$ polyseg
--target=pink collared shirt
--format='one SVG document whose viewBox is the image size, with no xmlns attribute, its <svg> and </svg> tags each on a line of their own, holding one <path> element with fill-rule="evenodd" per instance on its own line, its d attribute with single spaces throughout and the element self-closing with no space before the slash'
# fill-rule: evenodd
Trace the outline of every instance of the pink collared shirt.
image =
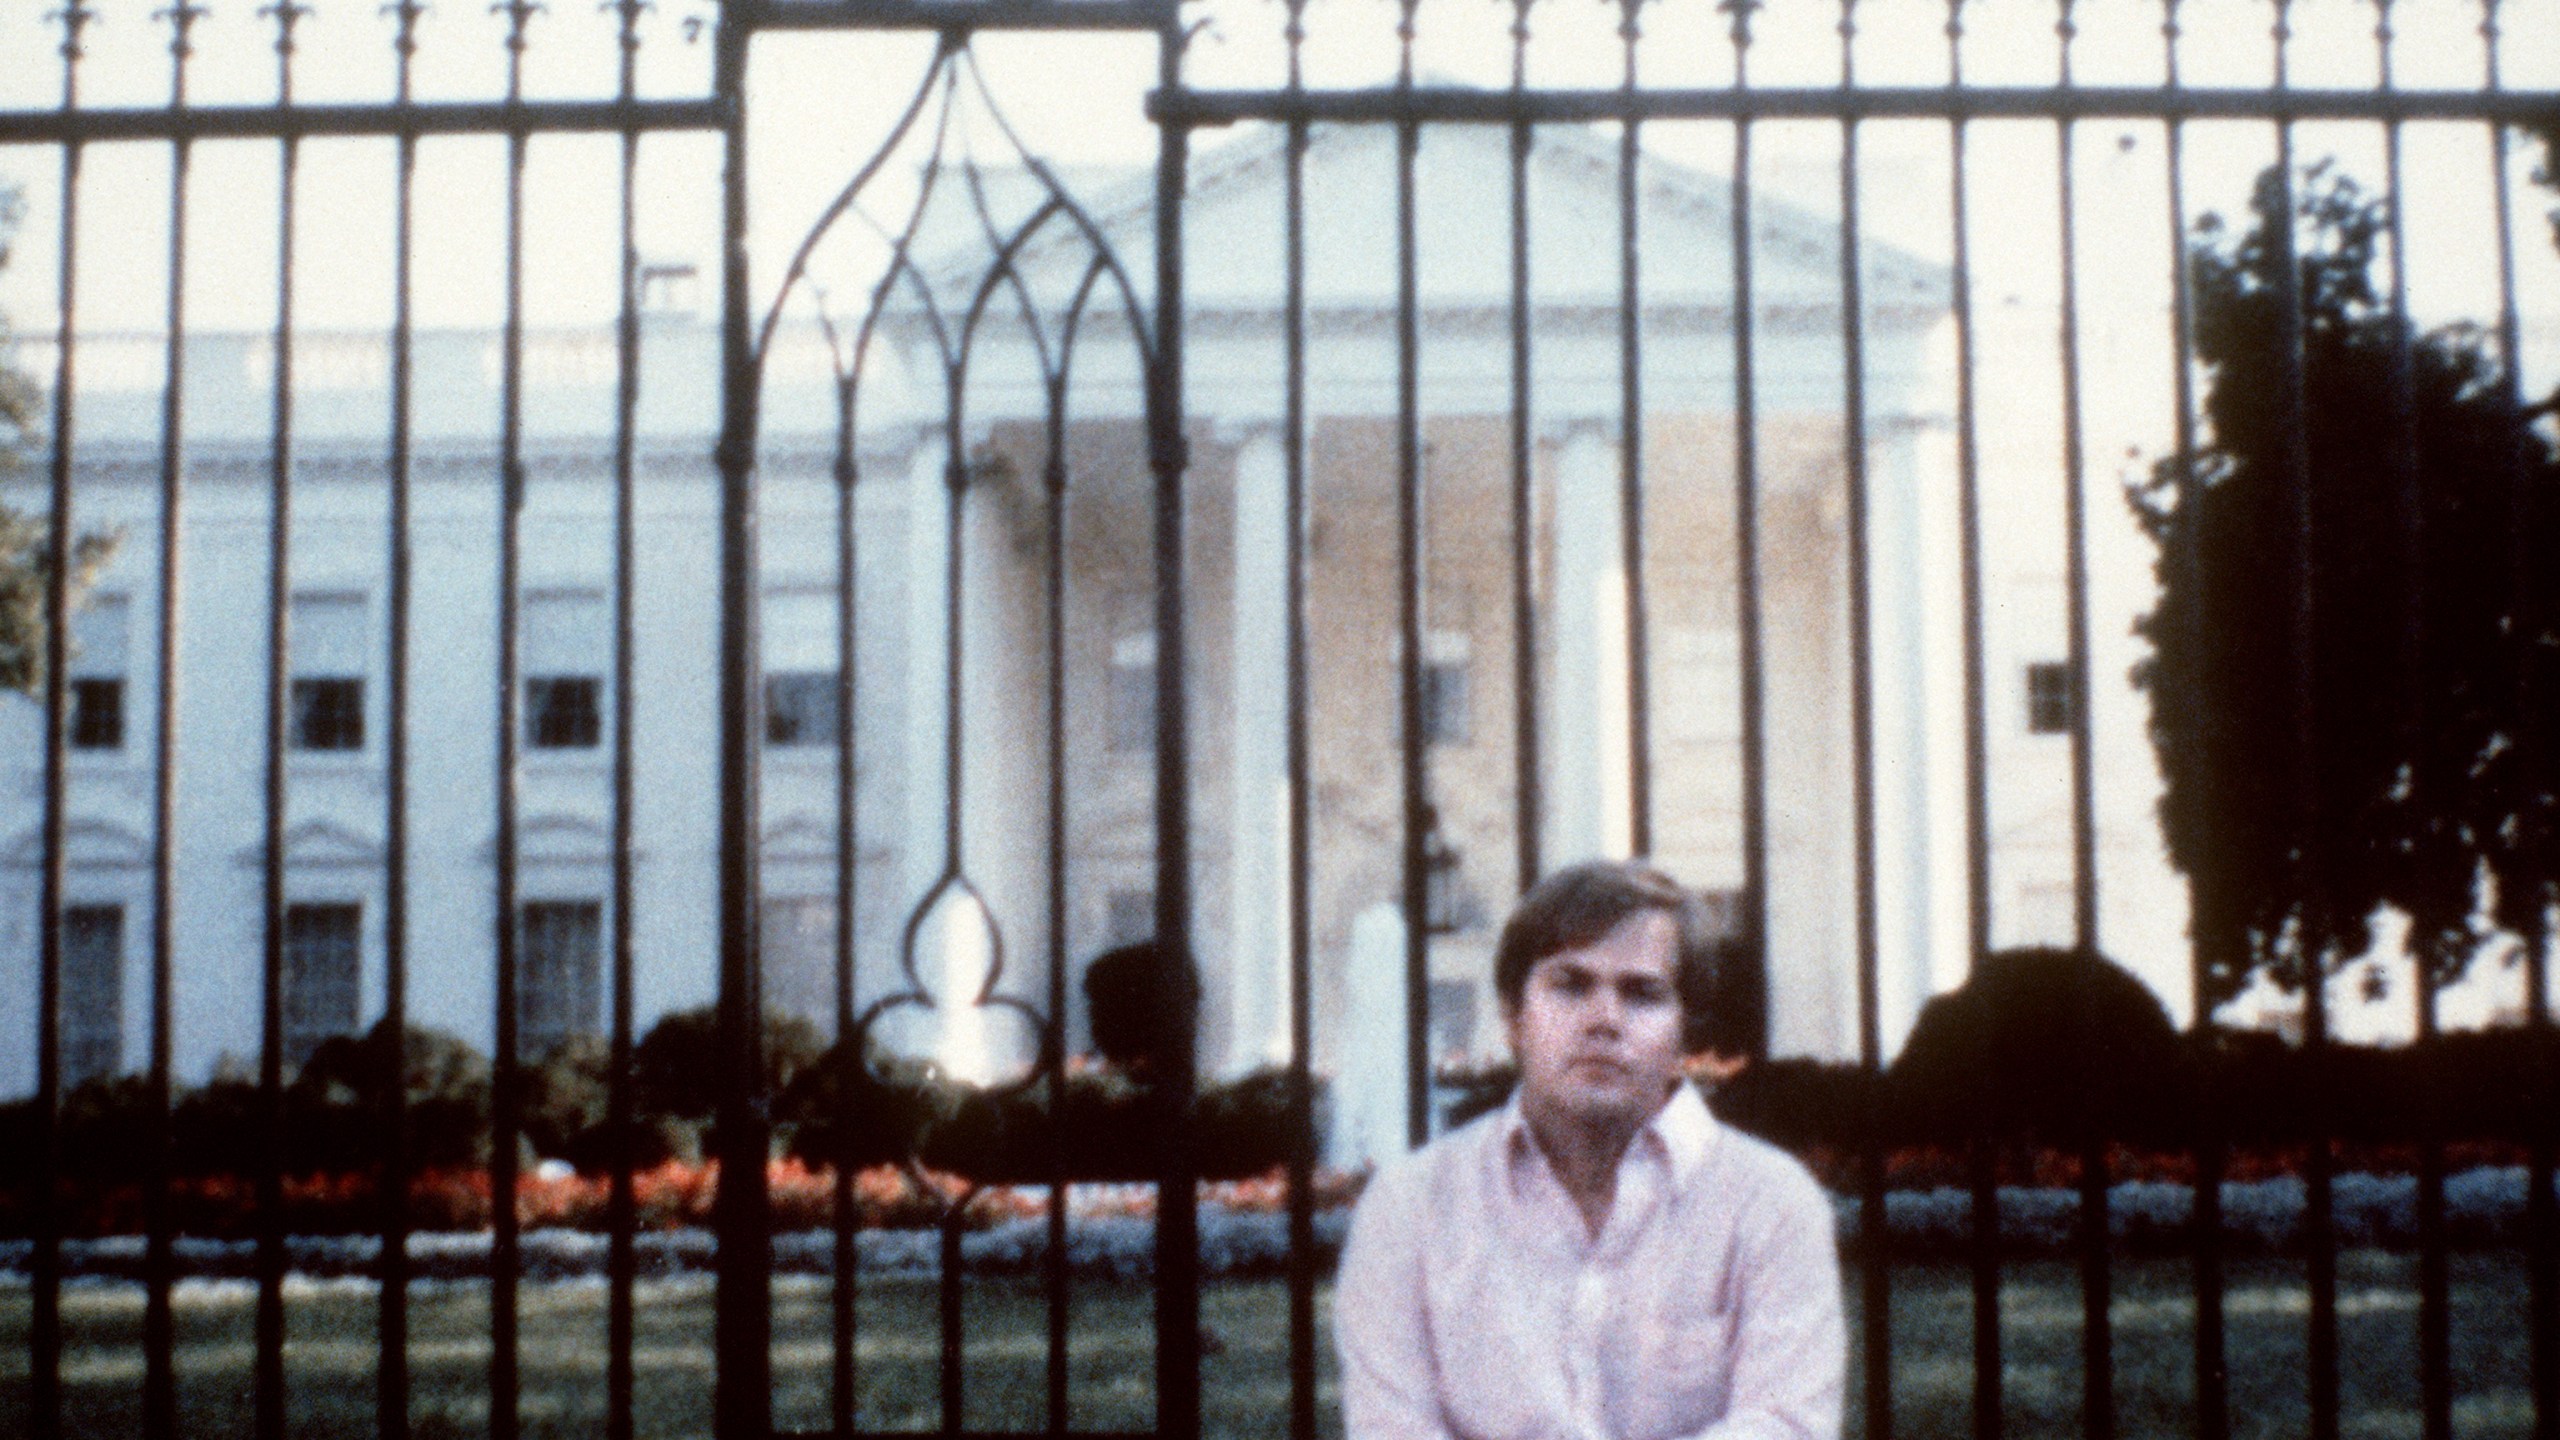
<svg viewBox="0 0 2560 1440">
<path fill-rule="evenodd" d="M 1357 1208 L 1339 1272 L 1333 1308 L 1348 1440 L 1738 1440 L 1748 1437 L 1832 1440 L 1840 1434 L 1845 1341 L 1831 1207 L 1821 1188 L 1792 1156 L 1716 1121 L 1694 1089 L 1684 1084 L 1637 1136 L 1621 1163 L 1611 1211 L 1595 1239 L 1524 1122 L 1517 1101 L 1452 1133 L 1376 1177 Z"/>
</svg>

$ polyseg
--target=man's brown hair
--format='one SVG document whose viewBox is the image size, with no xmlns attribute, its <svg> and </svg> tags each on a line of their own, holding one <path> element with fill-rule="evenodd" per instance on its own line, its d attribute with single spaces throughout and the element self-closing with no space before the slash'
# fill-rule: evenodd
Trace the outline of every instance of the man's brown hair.
<svg viewBox="0 0 2560 1440">
<path fill-rule="evenodd" d="M 1529 973 L 1542 959 L 1597 942 L 1630 917 L 1648 911 L 1665 914 L 1674 925 L 1674 981 L 1683 1009 L 1683 1047 L 1692 1053 L 1717 1047 L 1716 1011 L 1724 991 L 1729 950 L 1703 899 L 1652 865 L 1636 859 L 1579 863 L 1548 875 L 1525 894 L 1502 929 L 1494 959 L 1495 985 L 1506 1014 L 1519 1010 Z"/>
</svg>

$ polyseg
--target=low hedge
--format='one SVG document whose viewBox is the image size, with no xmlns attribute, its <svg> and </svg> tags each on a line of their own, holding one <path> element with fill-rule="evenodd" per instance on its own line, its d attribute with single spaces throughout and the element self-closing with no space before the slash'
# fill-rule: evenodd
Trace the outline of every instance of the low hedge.
<svg viewBox="0 0 2560 1440">
<path fill-rule="evenodd" d="M 971 1273 L 1034 1273 L 1045 1265 L 1050 1228 L 1041 1189 L 976 1189 L 951 1178 L 883 1170 L 855 1176 L 857 1261 L 865 1274 L 937 1274 L 947 1240 L 958 1240 L 962 1268 Z M 1201 1271 L 1210 1277 L 1282 1273 L 1289 1260 L 1285 1186 L 1269 1176 L 1249 1183 L 1202 1186 L 1199 1220 Z M 1078 1187 L 1070 1196 L 1066 1261 L 1076 1274 L 1133 1278 L 1151 1273 L 1154 1249 L 1153 1186 Z M 603 1274 L 608 1256 L 600 1203 L 575 1179 L 530 1185 L 520 1273 L 537 1281 Z M 714 1176 L 696 1166 L 689 1173 L 645 1176 L 636 1259 L 644 1277 L 705 1271 L 716 1253 L 709 1225 Z M 778 1272 L 823 1275 L 834 1270 L 833 1176 L 777 1161 L 768 1178 L 775 1200 L 774 1264 Z M 2528 1184 L 2521 1166 L 2478 1166 L 2452 1173 L 2444 1187 L 2447 1241 L 2458 1250 L 2522 1245 Z M 2341 1248 L 2411 1250 L 2418 1244 L 2416 1181 L 2351 1171 L 2336 1178 L 2332 1229 Z M 2227 1182 L 2221 1189 L 2223 1246 L 2232 1254 L 2297 1254 L 2304 1240 L 2305 1189 L 2296 1177 Z M 1974 1245 L 1970 1195 L 1959 1188 L 1890 1191 L 1884 1209 L 1888 1255 L 1897 1260 L 1964 1259 Z M 2111 1186 L 2107 1207 L 2113 1248 L 2125 1254 L 2177 1255 L 2191 1248 L 2193 1192 L 2187 1185 L 2140 1179 Z M 1998 1191 L 1997 1253 L 2010 1259 L 2066 1253 L 2078 1241 L 2078 1193 L 2068 1186 L 2003 1186 Z M 288 1264 L 307 1276 L 370 1276 L 377 1266 L 378 1242 L 361 1227 L 328 1225 L 329 1214 L 297 1209 L 289 1217 Z M 423 1228 L 409 1240 L 413 1270 L 420 1278 L 467 1279 L 488 1273 L 486 1208 L 440 1230 Z M 175 1259 L 183 1275 L 240 1278 L 254 1273 L 254 1244 L 244 1223 L 191 1231 L 177 1242 Z M 73 1238 L 62 1250 L 67 1275 L 131 1281 L 145 1277 L 148 1257 L 138 1235 L 119 1232 Z M 1322 1272 L 1336 1257 L 1359 1186 L 1340 1177 L 1319 1176 L 1313 1259 Z M 1853 1196 L 1833 1195 L 1840 1244 L 1852 1256 L 1867 1249 L 1863 1206 Z M 0 1274 L 23 1274 L 32 1257 L 27 1242 L 0 1240 Z"/>
<path fill-rule="evenodd" d="M 989 1091 L 959 1083 L 925 1063 L 897 1061 L 878 1069 L 826 1047 L 804 1019 L 769 1016 L 765 1042 L 775 1153 L 818 1166 L 865 1167 L 911 1161 L 986 1181 L 1046 1181 L 1060 1166 L 1076 1180 L 1152 1179 L 1164 1165 L 1163 1138 L 1177 1130 L 1156 1094 L 1115 1070 L 1073 1063 L 1054 1107 L 1046 1076 L 1024 1088 Z M 168 1160 L 172 1177 L 210 1195 L 224 1178 L 257 1173 L 271 1160 L 285 1176 L 308 1177 L 369 1173 L 381 1164 L 390 1086 L 388 1032 L 328 1040 L 280 1091 L 272 1117 L 259 1085 L 228 1064 L 203 1086 L 180 1087 L 170 1100 Z M 611 1057 L 602 1042 L 581 1039 L 521 1068 L 519 1150 L 525 1165 L 556 1158 L 589 1175 L 699 1161 L 711 1148 L 711 1012 L 670 1014 L 633 1047 L 632 1120 L 616 1127 L 609 1114 Z M 491 1063 L 463 1040 L 413 1027 L 405 1051 L 406 1162 L 413 1173 L 472 1170 L 488 1165 L 494 1080 Z M 159 1102 L 145 1078 L 122 1075 L 73 1088 L 57 1112 L 57 1175 L 84 1194 L 103 1197 L 152 1175 Z M 1287 1072 L 1273 1068 L 1205 1088 L 1194 1099 L 1188 1133 L 1196 1172 L 1213 1179 L 1256 1175 L 1288 1161 L 1296 1132 Z M 0 1192 L 22 1192 L 33 1180 L 40 1148 L 33 1100 L 0 1105 Z M 1319 1081 L 1310 1143 L 1320 1148 L 1326 1105 Z"/>
</svg>

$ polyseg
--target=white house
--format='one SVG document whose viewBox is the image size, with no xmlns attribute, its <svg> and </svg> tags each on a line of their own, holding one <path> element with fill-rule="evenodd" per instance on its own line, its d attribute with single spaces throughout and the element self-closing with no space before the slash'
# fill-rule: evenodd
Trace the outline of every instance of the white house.
<svg viewBox="0 0 2560 1440">
<path fill-rule="evenodd" d="M 1001 304 L 983 324 L 963 388 L 965 602 L 945 607 L 950 420 L 921 286 L 899 286 L 884 314 L 858 409 L 853 492 L 857 997 L 975 991 L 985 951 L 908 924 L 951 866 L 945 853 L 945 664 L 962 653 L 959 872 L 984 899 L 1005 955 L 1003 991 L 1045 1008 L 1054 956 L 1072 981 L 1087 958 L 1153 924 L 1153 510 L 1140 373 L 1128 321 L 1107 283 L 1083 320 L 1067 393 L 1061 531 L 1047 495 L 1049 395 L 1032 336 Z M 1203 1062 L 1223 1073 L 1286 1053 L 1282 146 L 1247 130 L 1195 159 L 1186 213 L 1186 412 L 1191 436 L 1185 593 Z M 1315 1062 L 1351 1065 L 1379 1035 L 1400 1034 L 1395 139 L 1390 131 L 1322 130 L 1306 156 L 1308 530 Z M 1435 1045 L 1450 1057 L 1500 1045 L 1488 960 L 1516 882 L 1507 132 L 1430 130 L 1417 168 L 1424 659 L 1428 773 L 1446 865 L 1431 960 Z M 1753 212 L 1772 1044 L 1793 1055 L 1857 1053 L 1841 235 L 1833 218 L 1762 198 Z M 383 1006 L 389 338 L 376 332 L 296 336 L 286 915 L 287 1053 L 362 1026 Z M 1654 851 L 1684 879 L 1732 896 L 1742 881 L 1740 658 L 1728 183 L 1659 159 L 1641 169 L 1644 575 Z M 1871 235 L 1862 253 L 1881 995 L 1889 1045 L 1965 965 L 1960 633 L 1946 385 L 1949 277 Z M 1531 581 L 1546 865 L 1630 845 L 1616 145 L 1591 131 L 1549 127 L 1531 158 L 1533 507 Z M 174 874 L 177 1065 L 184 1076 L 259 1048 L 264 663 L 275 354 L 264 336 L 201 334 L 186 353 Z M 522 1015 L 528 1049 L 595 1029 L 602 1015 L 611 859 L 613 399 L 618 355 L 611 330 L 536 331 L 525 338 L 523 592 Z M 409 1012 L 486 1047 L 493 1033 L 500 336 L 460 331 L 418 336 L 409 718 Z M 80 619 L 68 795 L 65 1062 L 73 1078 L 140 1064 L 147 1051 L 163 342 L 156 334 L 84 337 L 74 453 L 79 527 L 116 526 L 124 545 Z M 661 293 L 642 323 L 636 477 L 634 915 L 640 1019 L 709 1001 L 715 988 L 717 326 Z M 765 367 L 761 475 L 766 706 L 763 822 L 768 997 L 822 1019 L 833 1014 L 837 640 L 836 382 L 858 314 L 787 310 Z M 1988 568 L 1987 661 L 1998 943 L 2067 939 L 2071 885 L 2059 561 Z M 2183 903 L 2152 830 L 2137 697 L 2110 682 L 2096 689 L 2106 934 L 2173 1005 L 2183 1005 Z M 32 1085 L 41 799 L 39 716 L 0 700 L 0 1089 Z M 1142 289 L 1152 272 L 1151 177 L 1081 181 L 1077 198 L 1098 229 L 1053 222 L 1014 255 L 1031 307 L 1057 343 L 1098 234 Z M 990 170 L 918 230 L 917 271 L 941 305 L 965 297 L 994 245 L 1046 195 L 1026 171 Z M 1985 439 L 1990 523 L 2058 524 L 2060 483 L 2029 435 Z M 1053 626 L 1064 658 L 1064 933 L 1051 934 L 1046 677 Z M 999 1067 L 1022 1040 L 979 1024 L 902 1041 Z M 44 503 L 41 473 L 21 469 L 0 499 Z M 1059 555 L 1063 608 L 1051 614 L 1046 566 Z"/>
</svg>

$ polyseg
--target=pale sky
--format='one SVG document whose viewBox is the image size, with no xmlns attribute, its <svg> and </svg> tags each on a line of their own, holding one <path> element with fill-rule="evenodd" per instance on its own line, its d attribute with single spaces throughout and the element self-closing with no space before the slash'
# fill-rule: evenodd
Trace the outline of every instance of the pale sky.
<svg viewBox="0 0 2560 1440">
<path fill-rule="evenodd" d="M 926 38 L 790 33 L 759 41 L 751 97 L 757 286 L 766 295 L 799 237 L 912 91 L 930 54 Z M 1156 141 L 1139 108 L 1156 66 L 1150 37 L 984 36 L 976 49 L 1006 114 L 1049 160 L 1069 165 L 1146 165 Z M 338 139 L 303 148 L 298 311 L 313 328 L 384 326 L 390 314 L 390 142 Z M 614 306 L 616 140 L 553 136 L 531 145 L 528 180 L 528 318 L 537 324 L 602 323 Z M 193 165 L 190 319 L 197 327 L 259 329 L 273 323 L 277 151 L 272 141 L 199 145 Z M 85 160 L 80 302 L 83 330 L 156 330 L 164 307 L 168 146 L 94 146 Z M 2414 307 L 2425 320 L 2489 316 L 2495 304 L 2486 135 L 2476 126 L 2413 126 L 2408 133 Z M 440 138 L 421 147 L 418 312 L 427 324 L 492 325 L 501 317 L 502 141 Z M 1983 299 L 2050 303 L 2058 276 L 2051 125 L 1985 122 L 1974 126 L 1975 250 Z M 2163 223 L 2162 127 L 2100 120 L 2081 127 L 2084 304 L 2148 310 L 2167 264 L 2165 232 L 2114 267 L 2089 254 L 2107 225 Z M 1946 125 L 1917 121 L 1866 126 L 1863 199 L 1869 236 L 1925 257 L 1948 254 Z M 717 144 L 710 136 L 666 135 L 643 142 L 640 244 L 646 258 L 711 266 L 717 229 Z M 319 0 L 295 72 L 299 98 L 342 101 L 384 97 L 391 83 L 390 26 L 370 0 Z M 169 66 L 159 0 L 99 0 L 82 97 L 97 106 L 165 104 Z M 0 301 L 23 335 L 51 328 L 59 185 L 54 151 L 0 148 L 0 174 L 23 185 L 29 209 Z M 1317 0 L 1310 9 L 1309 82 L 1320 85 L 1375 84 L 1393 77 L 1396 9 L 1388 0 Z M 475 2 L 431 9 L 419 62 L 419 91 L 432 98 L 496 96 L 504 85 L 501 22 Z M 2045 84 L 2054 76 L 2053 6 L 2040 0 L 1970 0 L 1967 78 L 1991 84 Z M 1429 0 L 1416 57 L 1424 74 L 1462 83 L 1507 83 L 1511 8 L 1494 0 Z M 541 96 L 605 95 L 614 85 L 612 24 L 586 3 L 561 3 L 535 20 L 526 88 Z M 1543 0 L 1534 13 L 1533 84 L 1606 86 L 1618 79 L 1617 8 L 1597 0 Z M 202 102 L 257 103 L 274 97 L 272 30 L 247 0 L 214 0 L 190 83 Z M 2270 76 L 2269 7 L 2249 0 L 2186 0 L 2185 72 L 2196 85 L 2264 84 Z M 1281 7 L 1273 0 L 1214 0 L 1188 62 L 1195 86 L 1279 84 Z M 1936 84 L 1947 76 L 1940 0 L 1866 0 L 1860 7 L 1859 75 L 1877 83 Z M 1721 16 L 1699 0 L 1648 6 L 1640 66 L 1647 85 L 1721 85 L 1732 76 Z M 2156 84 L 2162 72 L 2157 5 L 2083 0 L 2074 66 L 2085 83 Z M 2400 83 L 2468 87 L 2483 73 L 2472 0 L 2401 0 Z M 2295 6 L 2295 83 L 2364 87 L 2375 77 L 2370 4 L 2303 0 Z M 1761 14 L 1752 74 L 1765 83 L 1829 84 L 1839 76 L 1836 6 L 1792 0 Z M 2190 210 L 2234 210 L 2274 150 L 2267 125 L 2200 123 L 2189 130 Z M 1756 180 L 1769 195 L 1836 212 L 1836 125 L 1764 124 Z M 47 0 L 0 0 L 0 108 L 44 108 L 60 99 Z M 708 5 L 670 0 L 644 22 L 644 93 L 698 94 L 708 82 L 709 45 L 682 32 Z M 2506 83 L 2560 87 L 2560 2 L 2507 0 Z M 2519 188 L 2517 223 L 2523 306 L 2531 317 L 2560 316 L 2560 275 L 2542 218 L 2549 192 Z M 2375 189 L 2383 175 L 2378 127 L 2309 125 L 2297 140 L 2304 159 L 2331 152 Z M 1649 151 L 1718 174 L 1729 166 L 1729 126 L 1664 123 L 1645 131 Z M 883 182 L 883 216 L 894 220 L 903 171 Z M 2150 272 L 2119 297 L 2109 284 L 2118 269 Z M 2528 147 L 2518 143 L 2513 175 L 2529 174 Z"/>
</svg>

